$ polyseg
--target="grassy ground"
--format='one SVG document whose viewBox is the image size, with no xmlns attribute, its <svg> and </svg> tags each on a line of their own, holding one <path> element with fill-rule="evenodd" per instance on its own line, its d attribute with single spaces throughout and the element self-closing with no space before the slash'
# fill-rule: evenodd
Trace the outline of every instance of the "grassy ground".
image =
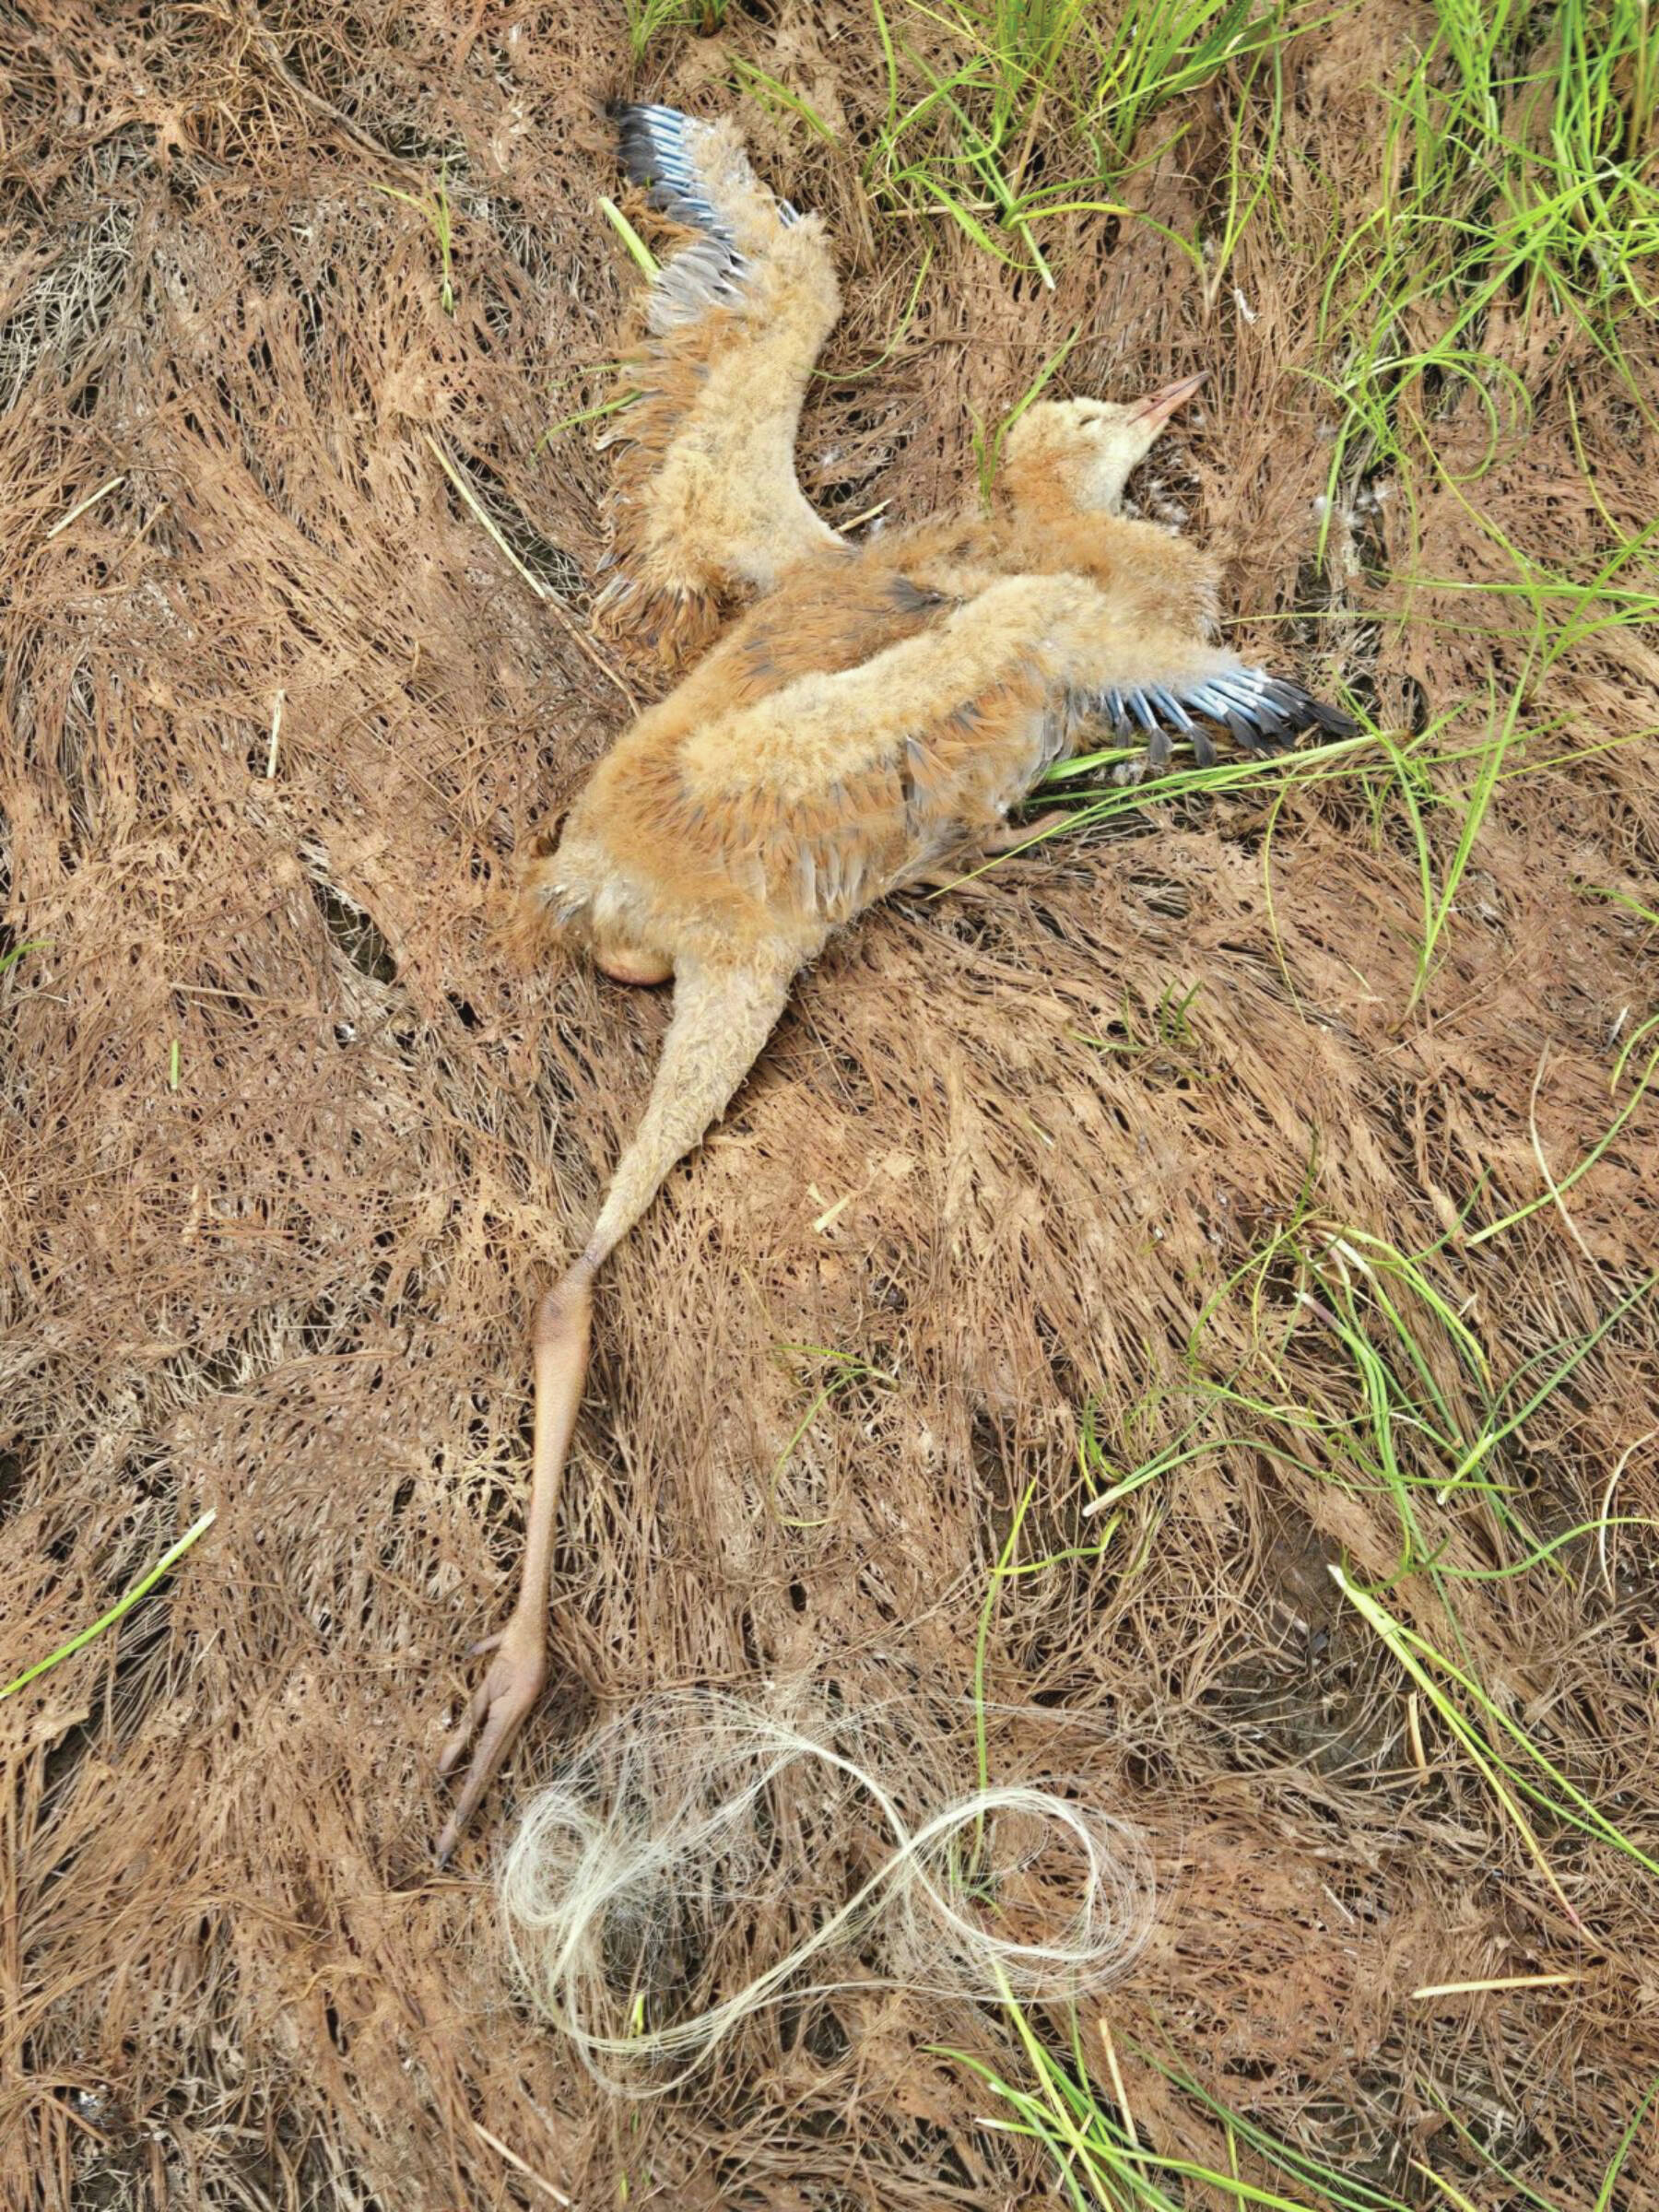
<svg viewBox="0 0 1659 2212">
<path fill-rule="evenodd" d="M 0 172 L 0 806 L 4 825 L 0 1738 L 7 1772 L 0 2173 L 8 2204 L 1474 2206 L 1633 2212 L 1659 2192 L 1654 1524 L 1659 1478 L 1659 841 L 1654 437 L 1659 430 L 1659 31 L 1643 5 L 1104 6 L 1077 0 L 792 1 L 124 10 L 43 0 L 10 12 Z M 765 173 L 831 221 L 849 298 L 802 429 L 802 478 L 830 517 L 860 530 L 988 488 L 1009 419 L 1039 391 L 1127 394 L 1207 365 L 1206 403 L 1134 488 L 1139 506 L 1223 552 L 1237 640 L 1352 706 L 1363 735 L 1319 752 L 1118 784 L 1107 752 L 1056 771 L 1069 827 L 953 890 L 872 916 L 820 965 L 727 1126 L 681 1175 L 610 1285 L 558 1564 L 555 1690 L 493 1820 L 605 1712 L 665 1684 L 830 1678 L 853 1701 L 909 1689 L 957 1721 L 937 1755 L 968 1781 L 1065 1771 L 1144 1831 L 1159 1884 L 1148 1941 L 1105 1997 L 1034 2009 L 861 1990 L 764 2014 L 707 2078 L 639 2105 L 600 2092 L 515 2002 L 492 1920 L 487 1824 L 452 1879 L 430 1876 L 435 1748 L 516 1562 L 529 1292 L 572 1246 L 646 1083 L 664 1009 L 573 973 L 515 975 L 494 930 L 519 859 L 659 673 L 590 637 L 620 312 L 652 234 L 614 175 L 601 103 L 628 92 L 741 115 Z M 704 1981 L 748 1971 L 779 1936 L 754 1914 L 712 1942 Z M 868 1840 L 849 1834 L 802 1890 L 808 1917 L 859 1879 Z"/>
</svg>

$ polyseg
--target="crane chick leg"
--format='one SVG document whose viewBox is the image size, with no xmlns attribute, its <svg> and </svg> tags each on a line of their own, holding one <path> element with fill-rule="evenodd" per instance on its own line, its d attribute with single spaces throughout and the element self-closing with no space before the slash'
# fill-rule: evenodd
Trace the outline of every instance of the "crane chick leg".
<svg viewBox="0 0 1659 2212">
<path fill-rule="evenodd" d="M 438 1841 L 437 1863 L 442 1866 L 541 1692 L 547 1677 L 545 1618 L 554 1527 L 563 1469 L 582 1392 L 588 1356 L 592 1282 L 596 1268 L 585 1253 L 537 1302 L 533 1334 L 535 1411 L 531 1491 L 518 1598 L 506 1630 L 475 1646 L 472 1656 L 493 1653 L 489 1666 L 439 1759 L 439 1773 L 448 1776 L 476 1735 L 478 1738 L 465 1783 Z"/>
<path fill-rule="evenodd" d="M 446 1860 L 542 1692 L 547 1674 L 546 1625 L 554 1531 L 564 1466 L 582 1393 L 588 1356 L 592 1285 L 600 1265 L 646 1210 L 669 1171 L 721 1115 L 755 1061 L 782 1010 L 798 959 L 786 950 L 771 948 L 744 967 L 715 971 L 682 966 L 677 981 L 675 1011 L 641 1128 L 619 1161 L 594 1230 L 581 1256 L 537 1302 L 534 1336 L 535 1418 L 530 1501 L 518 1596 L 506 1630 L 474 1651 L 493 1653 L 491 1664 L 438 1762 L 447 1776 L 477 1737 L 465 1784 L 436 1848 L 440 1865 Z"/>
<path fill-rule="evenodd" d="M 1006 825 L 983 841 L 980 850 L 986 857 L 994 858 L 1015 853 L 1068 826 L 1073 819 L 1073 809 L 1068 807 L 1050 808 L 1039 816 Z"/>
</svg>

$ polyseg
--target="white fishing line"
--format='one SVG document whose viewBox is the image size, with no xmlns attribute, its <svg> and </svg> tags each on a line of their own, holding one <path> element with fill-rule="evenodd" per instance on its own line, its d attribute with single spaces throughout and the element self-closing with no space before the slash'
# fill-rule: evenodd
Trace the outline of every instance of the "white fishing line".
<svg viewBox="0 0 1659 2212">
<path fill-rule="evenodd" d="M 963 1736 L 920 1700 L 896 1699 L 852 1712 L 821 1692 L 795 1691 L 774 1713 L 716 1690 L 656 1695 L 607 1724 L 529 1804 L 501 1866 L 500 1894 L 509 1945 L 524 1988 L 602 2080 L 631 2094 L 656 2094 L 693 2072 L 721 2041 L 764 2006 L 853 1988 L 888 1987 L 968 1999 L 1072 1997 L 1121 1971 L 1146 1936 L 1153 1904 L 1149 1857 L 1135 1830 L 1087 1804 L 1077 1784 L 1062 1780 L 954 1789 L 947 1763 Z M 770 1949 L 773 1955 L 730 1994 L 717 1994 L 723 1953 L 747 1969 Z"/>
</svg>

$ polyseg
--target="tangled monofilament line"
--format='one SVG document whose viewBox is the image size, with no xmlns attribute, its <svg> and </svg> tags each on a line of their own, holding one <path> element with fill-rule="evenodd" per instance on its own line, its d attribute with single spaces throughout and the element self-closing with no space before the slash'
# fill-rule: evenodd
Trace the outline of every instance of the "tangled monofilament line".
<svg viewBox="0 0 1659 2212">
<path fill-rule="evenodd" d="M 653 1696 L 608 1724 L 528 1806 L 501 1868 L 500 1892 L 509 1944 L 524 1985 L 598 2077 L 621 2091 L 653 2095 L 684 2079 L 742 2022 L 769 2004 L 873 1985 L 966 1999 L 1066 1997 L 1102 1984 L 1132 1959 L 1150 1924 L 1150 1861 L 1135 1830 L 1086 1804 L 1060 1780 L 952 1790 L 942 1733 L 919 1700 L 893 1699 L 855 1712 L 797 1690 L 773 1712 L 719 1691 L 690 1690 Z M 775 1928 L 775 1954 L 729 1994 L 716 1994 L 723 1936 L 743 1943 Z M 839 1856 L 847 1866 L 845 1900 L 801 1930 L 799 1899 L 827 1887 L 824 1869 Z"/>
</svg>

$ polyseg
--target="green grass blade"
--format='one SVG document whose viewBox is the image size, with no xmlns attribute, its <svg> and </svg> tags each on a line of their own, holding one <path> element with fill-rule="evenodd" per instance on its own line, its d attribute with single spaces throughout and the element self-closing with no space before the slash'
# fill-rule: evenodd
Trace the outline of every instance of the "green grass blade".
<svg viewBox="0 0 1659 2212">
<path fill-rule="evenodd" d="M 142 1600 L 199 1539 L 218 1518 L 216 1509 L 206 1512 L 167 1552 L 105 1613 L 46 1657 L 36 1663 L 0 1689 L 0 1700 L 6 1700 L 80 1651 L 117 1623 Z"/>
</svg>

